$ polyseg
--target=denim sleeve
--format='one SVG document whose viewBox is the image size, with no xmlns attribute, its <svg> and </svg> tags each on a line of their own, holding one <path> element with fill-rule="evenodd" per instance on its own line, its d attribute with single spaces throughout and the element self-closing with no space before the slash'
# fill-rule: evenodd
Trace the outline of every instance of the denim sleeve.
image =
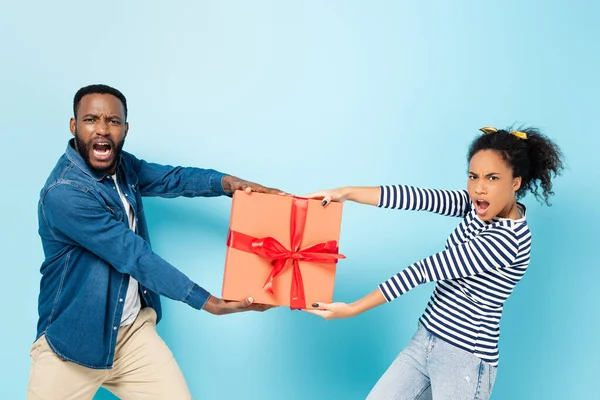
<svg viewBox="0 0 600 400">
<path fill-rule="evenodd" d="M 224 191 L 222 184 L 222 178 L 226 175 L 216 170 L 191 167 L 187 167 L 164 165 L 154 163 L 150 163 L 131 156 L 135 170 L 138 176 L 138 183 L 140 190 L 141 196 L 175 197 L 183 196 L 186 197 L 209 197 L 230 195 Z"/>
<path fill-rule="evenodd" d="M 211 294 L 193 282 L 183 273 L 154 253 L 147 242 L 131 230 L 106 209 L 94 195 L 67 183 L 54 185 L 43 197 L 41 206 L 44 219 L 55 240 L 83 247 L 103 260 L 120 272 L 129 275 L 154 292 L 174 300 L 184 302 L 196 309 L 202 309 Z"/>
</svg>

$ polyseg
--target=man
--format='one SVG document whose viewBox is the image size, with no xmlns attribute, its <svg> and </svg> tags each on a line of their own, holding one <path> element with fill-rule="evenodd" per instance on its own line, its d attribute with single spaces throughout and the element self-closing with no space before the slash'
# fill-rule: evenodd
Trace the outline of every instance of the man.
<svg viewBox="0 0 600 400">
<path fill-rule="evenodd" d="M 38 209 L 40 235 L 45 256 L 43 264 L 38 307 L 39 317 L 36 340 L 31 349 L 32 366 L 28 391 L 28 399 L 91 399 L 101 385 L 122 399 L 191 399 L 184 377 L 170 351 L 156 332 L 156 325 L 161 319 L 161 295 L 217 315 L 250 310 L 262 311 L 271 307 L 253 304 L 251 297 L 242 302 L 227 302 L 213 296 L 152 251 L 142 205 L 142 196 L 185 197 L 230 195 L 236 190 L 275 193 L 282 192 L 208 169 L 175 167 L 149 163 L 121 150 L 128 132 L 126 99 L 120 91 L 105 85 L 92 85 L 80 89 L 74 96 L 74 116 L 70 121 L 71 139 L 64 154 L 54 168 L 41 192 Z"/>
</svg>

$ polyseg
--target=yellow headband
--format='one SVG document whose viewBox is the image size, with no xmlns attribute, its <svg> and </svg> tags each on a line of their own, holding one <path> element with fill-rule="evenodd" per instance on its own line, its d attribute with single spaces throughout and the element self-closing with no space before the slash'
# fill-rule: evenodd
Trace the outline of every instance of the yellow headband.
<svg viewBox="0 0 600 400">
<path fill-rule="evenodd" d="M 484 127 L 479 129 L 481 131 L 486 134 L 488 134 L 498 132 L 498 129 L 493 127 Z M 526 133 L 519 131 L 512 131 L 509 133 L 521 139 L 525 140 L 528 138 L 527 137 Z"/>
</svg>

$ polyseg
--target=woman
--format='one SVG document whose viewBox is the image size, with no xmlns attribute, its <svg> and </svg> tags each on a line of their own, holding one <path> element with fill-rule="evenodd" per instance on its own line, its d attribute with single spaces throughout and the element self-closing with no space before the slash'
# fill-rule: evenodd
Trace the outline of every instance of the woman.
<svg viewBox="0 0 600 400">
<path fill-rule="evenodd" d="M 354 303 L 314 303 L 318 309 L 305 311 L 330 319 L 351 317 L 397 298 L 420 284 L 436 281 L 434 292 L 419 322 L 419 328 L 411 341 L 396 359 L 370 392 L 368 399 L 489 399 L 494 382 L 498 363 L 499 324 L 504 303 L 525 273 L 529 263 L 531 235 L 526 219 L 526 207 L 517 201 L 529 191 L 549 205 L 548 197 L 553 194 L 551 177 L 558 175 L 563 167 L 560 149 L 549 139 L 533 128 L 517 131 L 487 127 L 480 129 L 485 133 L 472 141 L 468 154 L 469 165 L 467 190 L 453 191 L 423 189 L 404 185 L 369 187 L 349 187 L 312 193 L 306 197 L 323 199 L 323 207 L 333 201 L 351 201 L 385 208 L 428 211 L 448 216 L 462 217 L 461 221 L 446 242 L 445 250 L 417 262 L 380 284 L 378 289 Z"/>
</svg>

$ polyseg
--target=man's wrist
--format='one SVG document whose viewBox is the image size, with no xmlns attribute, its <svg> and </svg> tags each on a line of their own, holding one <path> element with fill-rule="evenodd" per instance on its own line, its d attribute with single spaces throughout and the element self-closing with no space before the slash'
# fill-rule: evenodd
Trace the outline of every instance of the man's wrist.
<svg viewBox="0 0 600 400">
<path fill-rule="evenodd" d="M 223 301 L 222 299 L 215 297 L 211 295 L 207 300 L 202 309 L 212 314 L 218 314 L 221 307 L 220 306 Z"/>
<path fill-rule="evenodd" d="M 233 187 L 233 183 L 234 177 L 230 175 L 224 175 L 221 180 L 221 185 L 223 189 L 224 192 L 229 195 L 233 194 L 234 190 Z"/>
</svg>

